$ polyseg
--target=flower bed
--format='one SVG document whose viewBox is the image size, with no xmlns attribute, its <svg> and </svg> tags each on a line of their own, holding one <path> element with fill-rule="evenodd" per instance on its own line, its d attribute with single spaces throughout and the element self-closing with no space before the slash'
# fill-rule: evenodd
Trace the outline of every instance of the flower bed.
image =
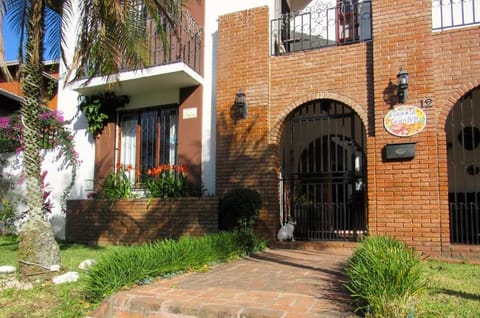
<svg viewBox="0 0 480 318">
<path fill-rule="evenodd" d="M 210 197 L 187 197 L 183 198 L 170 199 L 152 198 L 120 200 L 113 202 L 101 200 L 67 200 L 66 225 L 66 241 L 91 244 L 133 244 L 147 242 L 167 238 L 178 238 L 184 235 L 197 236 L 218 232 L 218 199 Z"/>
</svg>

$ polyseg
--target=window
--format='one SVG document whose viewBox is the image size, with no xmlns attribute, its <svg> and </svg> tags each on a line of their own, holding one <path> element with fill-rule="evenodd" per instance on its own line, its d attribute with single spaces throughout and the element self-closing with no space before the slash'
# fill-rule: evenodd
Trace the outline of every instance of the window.
<svg viewBox="0 0 480 318">
<path fill-rule="evenodd" d="M 358 41 L 358 31 L 359 26 L 358 17 L 358 0 L 342 0 L 338 1 L 337 8 L 338 33 L 337 38 L 339 43 L 344 43 L 349 42 Z"/>
<path fill-rule="evenodd" d="M 124 113 L 120 114 L 120 124 L 119 143 L 120 147 L 119 162 L 125 167 L 129 167 L 129 177 L 132 183 L 139 182 L 138 176 L 145 175 L 146 170 L 157 166 L 161 164 L 168 164 L 172 165 L 176 164 L 177 156 L 177 139 L 178 111 L 178 107 L 172 107 L 158 109 Z"/>
</svg>

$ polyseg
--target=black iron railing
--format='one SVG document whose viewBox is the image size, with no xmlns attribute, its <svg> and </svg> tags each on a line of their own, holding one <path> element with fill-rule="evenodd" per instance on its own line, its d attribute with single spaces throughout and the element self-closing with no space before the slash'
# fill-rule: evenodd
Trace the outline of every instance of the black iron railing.
<svg viewBox="0 0 480 318">
<path fill-rule="evenodd" d="M 480 1 L 476 0 L 432 0 L 432 30 L 440 30 L 471 25 L 480 24 Z"/>
<path fill-rule="evenodd" d="M 363 188 L 357 192 L 355 185 L 350 183 L 348 175 L 347 179 L 339 177 L 329 182 L 320 182 L 305 178 L 295 177 L 281 180 L 282 192 L 282 223 L 293 218 L 296 222 L 294 235 L 296 240 L 327 240 L 356 241 L 367 234 Z"/>
<path fill-rule="evenodd" d="M 342 45 L 371 40 L 372 36 L 371 1 L 345 0 L 332 7 L 322 1 L 317 1 L 313 2 L 302 11 L 285 13 L 276 19 L 271 21 L 271 31 L 272 55 L 279 55 L 292 52 L 329 46 Z"/>
<path fill-rule="evenodd" d="M 166 65 L 181 62 L 186 64 L 198 73 L 201 73 L 201 66 L 203 30 L 200 26 L 191 16 L 187 10 L 183 10 L 180 16 L 180 21 L 176 29 L 167 22 L 167 18 L 160 19 L 161 27 L 158 26 L 154 19 L 148 18 L 143 20 L 142 26 L 148 39 L 147 44 L 149 52 L 148 56 L 143 65 L 144 68 Z M 134 69 L 125 61 L 121 59 L 120 71 L 129 71 Z M 84 72 L 87 77 L 92 76 L 91 71 L 87 65 Z M 94 74 L 94 76 L 99 76 L 104 74 Z"/>
<path fill-rule="evenodd" d="M 449 206 L 450 216 L 450 239 L 452 244 L 467 244 L 475 245 L 480 244 L 480 194 L 475 195 L 471 193 L 451 193 Z"/>
<path fill-rule="evenodd" d="M 170 24 L 164 23 L 160 30 L 151 18 L 146 21 L 147 34 L 150 35 L 150 54 L 147 66 L 157 66 L 179 62 L 183 62 L 199 73 L 201 64 L 201 48 L 202 44 L 203 30 L 191 16 L 188 11 L 184 10 L 181 16 L 181 20 L 176 33 Z"/>
</svg>

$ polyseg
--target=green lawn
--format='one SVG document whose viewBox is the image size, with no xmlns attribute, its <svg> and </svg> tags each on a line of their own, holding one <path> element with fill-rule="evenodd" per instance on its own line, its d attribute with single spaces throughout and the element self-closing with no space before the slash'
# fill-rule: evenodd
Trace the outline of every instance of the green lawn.
<svg viewBox="0 0 480 318">
<path fill-rule="evenodd" d="M 476 264 L 455 263 L 449 263 L 437 261 L 426 261 L 427 274 L 429 279 L 429 287 L 426 291 L 417 301 L 416 317 L 480 317 L 480 265 Z M 18 318 L 23 317 L 46 317 L 59 318 L 84 317 L 90 309 L 90 305 L 84 298 L 82 292 L 82 272 L 80 282 L 72 284 L 66 284 L 57 286 L 50 283 L 38 285 L 29 290 L 18 290 L 12 289 L 0 291 L 0 317 Z M 96 247 L 77 244 L 70 244 L 60 243 L 63 265 L 66 271 L 78 271 L 78 266 L 81 261 L 88 258 L 99 259 L 105 252 L 117 247 Z M 0 265 L 16 265 L 16 253 L 17 243 L 15 237 L 0 237 Z"/>
<path fill-rule="evenodd" d="M 418 300 L 417 309 L 417 317 L 466 317 L 480 317 L 480 264 L 450 263 L 435 261 L 426 261 L 427 275 L 429 278 L 429 288 Z"/>
<path fill-rule="evenodd" d="M 86 259 L 99 259 L 104 252 L 117 248 L 112 246 L 108 247 L 89 246 L 78 244 L 59 243 L 60 246 L 63 265 L 65 271 L 75 271 L 80 272 L 81 278 L 78 282 L 71 284 L 55 285 L 51 283 L 46 283 L 39 285 L 35 285 L 33 289 L 23 290 L 10 289 L 8 290 L 0 291 L 0 317 L 18 318 L 22 317 L 49 317 L 56 318 L 85 317 L 89 310 L 91 309 L 89 304 L 84 298 L 82 294 L 82 276 L 84 275 L 78 268 L 79 263 Z M 15 237 L 6 237 L 0 236 L 0 266 L 5 265 L 17 266 L 16 258 L 17 242 Z"/>
</svg>

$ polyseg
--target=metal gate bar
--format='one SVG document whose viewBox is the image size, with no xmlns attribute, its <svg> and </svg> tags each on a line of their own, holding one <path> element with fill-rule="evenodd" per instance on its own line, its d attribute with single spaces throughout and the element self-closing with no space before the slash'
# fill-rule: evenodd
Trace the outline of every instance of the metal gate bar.
<svg viewBox="0 0 480 318">
<path fill-rule="evenodd" d="M 355 240 L 366 233 L 365 191 L 364 186 L 365 166 L 363 161 L 365 130 L 361 121 L 354 111 L 344 104 L 328 100 L 317 100 L 305 104 L 295 110 L 288 119 L 282 140 L 281 160 L 283 177 L 281 181 L 283 222 L 287 222 L 289 217 L 296 219 L 295 236 L 296 240 Z"/>
<path fill-rule="evenodd" d="M 452 244 L 480 244 L 480 160 L 480 131 L 478 127 L 480 111 L 477 103 L 480 101 L 474 99 L 475 91 L 464 96 L 454 107 L 450 113 L 447 122 L 448 175 L 449 181 L 449 206 L 450 228 L 450 240 Z"/>
</svg>

